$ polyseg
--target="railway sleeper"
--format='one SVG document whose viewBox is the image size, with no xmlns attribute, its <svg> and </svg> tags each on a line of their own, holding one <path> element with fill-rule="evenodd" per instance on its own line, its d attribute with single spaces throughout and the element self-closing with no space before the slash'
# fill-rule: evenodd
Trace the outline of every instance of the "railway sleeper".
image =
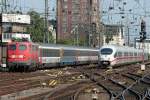
<svg viewBox="0 0 150 100">
<path fill-rule="evenodd" d="M 105 90 L 107 91 L 107 92 L 110 96 L 110 100 L 114 100 L 114 98 L 118 95 L 115 94 L 105 86 L 99 82 L 96 84 L 101 87 Z"/>
<path fill-rule="evenodd" d="M 102 86 L 102 88 L 103 86 L 105 90 L 110 91 L 109 94 L 110 92 L 113 96 L 114 97 L 118 96 L 120 93 L 121 92 L 123 91 L 122 87 L 120 88 L 121 87 L 117 85 L 117 86 L 112 86 L 112 84 L 115 85 L 117 84 L 115 84 L 111 82 L 111 86 L 110 84 L 104 84 L 107 82 L 100 83 L 102 82 L 98 82 L 98 84 Z"/>
<path fill-rule="evenodd" d="M 150 81 L 150 78 L 147 76 L 143 77 Z"/>
<path fill-rule="evenodd" d="M 128 88 L 125 85 L 123 85 L 112 79 L 109 78 L 106 78 L 106 77 L 98 73 L 94 73 L 95 75 L 102 76 L 105 80 L 107 79 L 108 80 L 112 83 L 118 86 L 117 87 L 120 87 L 123 88 L 122 90 Z M 105 89 L 107 89 L 108 91 L 111 91 L 110 93 L 112 93 L 114 98 L 115 97 L 118 96 L 118 93 L 114 93 L 113 90 L 110 90 L 108 87 L 101 84 L 103 87 L 105 87 Z M 106 88 L 107 87 L 107 88 Z"/>
<path fill-rule="evenodd" d="M 150 98 L 148 94 L 148 88 L 146 92 L 145 90 L 145 93 L 142 99 L 145 100 L 150 100 Z"/>
<path fill-rule="evenodd" d="M 119 83 L 119 82 L 116 81 L 112 79 L 107 79 L 109 80 L 113 83 L 119 86 L 119 87 L 123 87 L 121 88 L 126 89 L 128 87 L 124 85 Z"/>
<path fill-rule="evenodd" d="M 122 95 L 125 99 L 125 93 L 130 93 L 130 94 L 135 96 L 137 99 L 138 100 L 142 100 L 142 99 L 141 95 L 136 92 L 136 91 L 129 89 L 125 90 L 127 91 L 122 92 L 121 96 Z"/>
<path fill-rule="evenodd" d="M 140 75 L 135 74 L 128 72 L 127 74 L 137 77 L 142 78 L 142 76 Z"/>
<path fill-rule="evenodd" d="M 114 98 L 118 95 L 116 94 L 112 91 L 102 84 L 92 76 L 91 78 L 90 75 L 86 73 L 84 73 L 89 79 L 90 77 L 90 80 L 97 84 L 99 86 L 106 90 L 109 94 L 110 95 L 110 99 L 113 100 L 114 100 Z M 94 72 L 94 74 L 95 74 L 95 73 Z"/>
<path fill-rule="evenodd" d="M 122 76 L 129 78 L 135 81 L 138 81 L 140 79 L 136 77 L 136 78 L 130 75 L 126 74 L 122 74 Z"/>
<path fill-rule="evenodd" d="M 141 96 L 142 99 L 144 97 L 146 92 L 147 92 L 147 88 L 142 88 L 144 90 L 141 94 L 140 92 L 142 92 L 137 90 L 133 87 L 137 86 L 136 87 L 140 88 L 140 87 L 144 87 L 139 84 L 143 84 L 143 82 L 139 82 L 141 81 L 138 82 L 129 88 L 128 89 L 132 91 L 133 91 Z M 135 85 L 140 85 L 138 86 Z"/>
<path fill-rule="evenodd" d="M 133 89 L 132 88 L 136 85 L 138 85 L 140 81 L 139 80 L 141 79 L 137 80 L 136 81 L 136 82 L 131 85 L 124 90 L 118 97 L 117 95 L 117 98 L 122 95 L 123 97 L 125 93 L 125 92 L 129 92 L 135 95 L 140 99 L 137 100 L 142 100 L 143 95 L 137 91 Z M 128 75 L 124 75 L 126 76 L 132 79 L 132 78 L 132 77 L 129 77 Z M 134 80 L 136 79 L 133 78 L 133 79 Z M 124 96 L 124 98 L 125 98 L 125 97 Z"/>
<path fill-rule="evenodd" d="M 150 81 L 149 81 L 145 79 L 141 79 L 140 82 L 146 84 L 150 85 Z"/>
</svg>

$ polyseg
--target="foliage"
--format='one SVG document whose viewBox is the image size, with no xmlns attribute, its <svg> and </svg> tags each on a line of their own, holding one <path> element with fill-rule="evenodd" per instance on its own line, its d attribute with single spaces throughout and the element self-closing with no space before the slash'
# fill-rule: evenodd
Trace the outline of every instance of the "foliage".
<svg viewBox="0 0 150 100">
<path fill-rule="evenodd" d="M 105 41 L 107 42 L 105 43 L 108 43 L 113 40 L 113 36 L 111 32 L 107 32 L 105 35 L 106 37 Z"/>
<path fill-rule="evenodd" d="M 105 39 L 106 43 L 108 43 L 113 40 L 113 37 L 111 36 L 106 36 L 106 41 Z"/>
<path fill-rule="evenodd" d="M 28 38 L 12 38 L 12 41 L 21 42 L 25 41 L 29 41 Z"/>
<path fill-rule="evenodd" d="M 50 22 L 53 26 L 56 31 L 57 28 L 57 21 L 55 19 L 51 19 Z"/>
<path fill-rule="evenodd" d="M 87 45 L 88 41 L 86 38 L 80 38 L 79 41 L 79 46 L 87 46 L 88 44 Z"/>
<path fill-rule="evenodd" d="M 40 17 L 40 14 L 34 11 L 31 11 L 27 13 L 31 16 L 31 24 L 29 27 L 28 25 L 27 32 L 31 34 L 31 40 L 34 42 L 43 42 L 45 32 L 44 23 L 44 19 Z M 49 38 L 50 40 L 48 41 L 53 42 L 53 39 L 51 34 L 49 31 L 50 36 L 49 34 Z"/>
<path fill-rule="evenodd" d="M 68 39 L 64 40 L 58 40 L 57 43 L 60 44 L 73 45 L 74 45 L 74 41 L 71 39 Z"/>
<path fill-rule="evenodd" d="M 87 46 L 87 44 L 86 42 L 85 44 L 86 40 L 82 38 L 83 39 L 79 38 L 78 45 L 76 40 L 75 42 L 74 39 L 70 39 L 60 40 L 57 41 L 58 44 L 63 44 L 70 45 L 83 46 Z"/>
</svg>

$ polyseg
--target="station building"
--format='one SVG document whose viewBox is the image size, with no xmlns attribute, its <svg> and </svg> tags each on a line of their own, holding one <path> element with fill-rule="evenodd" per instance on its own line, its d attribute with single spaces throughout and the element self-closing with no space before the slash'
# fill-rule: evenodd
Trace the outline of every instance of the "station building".
<svg viewBox="0 0 150 100">
<path fill-rule="evenodd" d="M 0 35 L 1 39 L 0 39 L 2 43 L 6 43 L 9 42 L 12 37 L 17 36 L 18 33 L 19 34 L 26 33 L 27 26 L 30 25 L 31 20 L 30 15 L 14 14 L 1 14 L 0 16 L 1 22 L 0 31 Z M 18 35 L 19 36 L 21 35 Z"/>
</svg>

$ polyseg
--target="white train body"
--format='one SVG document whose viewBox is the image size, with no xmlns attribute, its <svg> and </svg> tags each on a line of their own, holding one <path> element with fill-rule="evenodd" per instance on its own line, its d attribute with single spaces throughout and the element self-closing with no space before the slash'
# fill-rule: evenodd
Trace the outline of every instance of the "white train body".
<svg viewBox="0 0 150 100">
<path fill-rule="evenodd" d="M 106 46 L 102 46 L 100 50 L 99 56 L 100 58 L 99 57 L 100 61 L 100 65 L 105 66 L 114 66 L 126 64 L 138 62 L 140 62 L 144 60 L 148 60 L 148 54 L 145 50 L 144 52 L 144 56 L 143 54 L 143 50 L 142 49 L 138 49 L 131 47 L 124 46 L 110 45 L 104 45 Z"/>
<path fill-rule="evenodd" d="M 90 48 L 74 47 L 69 46 L 55 45 L 41 44 L 39 47 L 40 52 L 39 61 L 44 67 L 48 67 L 50 66 L 52 67 L 59 66 L 74 65 L 85 64 L 98 63 L 99 59 L 98 54 L 99 56 L 99 50 L 97 49 Z"/>
</svg>

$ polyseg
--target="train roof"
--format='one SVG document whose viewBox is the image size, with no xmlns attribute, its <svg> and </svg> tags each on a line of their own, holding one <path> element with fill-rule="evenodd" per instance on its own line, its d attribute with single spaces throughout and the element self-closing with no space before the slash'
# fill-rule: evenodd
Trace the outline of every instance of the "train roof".
<svg viewBox="0 0 150 100">
<path fill-rule="evenodd" d="M 98 49 L 96 48 L 91 48 L 85 47 L 75 46 L 71 46 L 58 44 L 46 44 L 40 43 L 40 47 L 46 48 L 50 48 L 48 47 L 53 48 L 60 49 L 61 48 L 66 49 L 70 49 L 74 50 L 74 49 L 87 50 L 97 50 L 98 52 Z"/>
<path fill-rule="evenodd" d="M 136 50 L 134 51 L 138 50 L 142 50 L 140 49 L 139 49 L 132 47 L 125 46 L 113 45 L 105 45 L 101 47 L 101 49 L 104 48 L 112 48 L 112 49 L 117 51 L 118 50 L 127 51 L 132 50 Z"/>
<path fill-rule="evenodd" d="M 104 45 L 100 48 L 134 48 L 132 47 L 125 46 L 115 45 Z"/>
<path fill-rule="evenodd" d="M 97 50 L 98 52 L 98 49 L 96 48 L 83 47 L 79 46 L 71 46 L 59 44 L 49 44 L 39 43 L 35 43 L 30 41 L 26 41 L 20 42 L 21 41 L 17 42 L 19 41 L 14 41 L 7 44 L 20 43 L 26 43 L 35 44 L 39 45 L 40 49 L 41 47 L 44 48 L 50 48 L 61 49 L 59 48 L 68 49 L 74 49 L 87 50 L 95 50 L 93 51 Z"/>
<path fill-rule="evenodd" d="M 13 44 L 17 43 L 24 44 L 22 43 L 27 44 L 31 44 L 38 45 L 40 44 L 29 41 L 24 41 L 26 42 L 22 41 L 11 41 L 13 42 L 8 42 L 8 44 Z"/>
</svg>

